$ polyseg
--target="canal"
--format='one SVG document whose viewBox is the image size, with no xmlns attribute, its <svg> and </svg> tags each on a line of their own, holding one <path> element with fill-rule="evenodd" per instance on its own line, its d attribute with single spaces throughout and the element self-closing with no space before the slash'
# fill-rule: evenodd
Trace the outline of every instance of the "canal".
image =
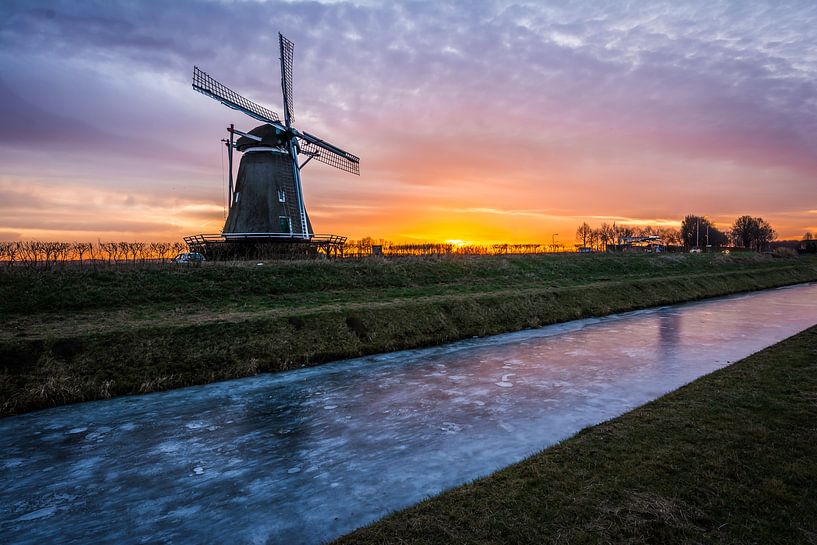
<svg viewBox="0 0 817 545">
<path fill-rule="evenodd" d="M 322 366 L 152 394 L 60 407 L 0 420 L 0 540 L 4 543 L 321 543 L 427 497 L 520 460 L 584 428 L 616 416 L 817 323 L 817 284 L 809 284 L 574 322 L 436 347 L 347 360 Z"/>
</svg>

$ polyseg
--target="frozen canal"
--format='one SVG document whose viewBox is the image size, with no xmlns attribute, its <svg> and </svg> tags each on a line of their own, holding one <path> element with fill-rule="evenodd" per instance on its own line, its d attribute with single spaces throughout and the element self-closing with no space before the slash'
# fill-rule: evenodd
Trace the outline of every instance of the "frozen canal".
<svg viewBox="0 0 817 545">
<path fill-rule="evenodd" d="M 324 366 L 167 392 L 63 407 L 0 420 L 0 543 L 320 543 L 372 521 L 389 512 L 519 460 L 587 426 L 615 416 L 817 323 L 817 284 L 793 287 L 577 322 L 425 349 L 344 361 Z"/>
</svg>

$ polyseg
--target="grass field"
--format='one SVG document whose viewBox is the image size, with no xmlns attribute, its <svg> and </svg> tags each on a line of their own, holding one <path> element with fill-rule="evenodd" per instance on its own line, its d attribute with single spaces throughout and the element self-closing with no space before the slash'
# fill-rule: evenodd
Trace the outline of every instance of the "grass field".
<svg viewBox="0 0 817 545">
<path fill-rule="evenodd" d="M 91 271 L 70 270 L 39 272 L 20 270 L 0 272 L 0 416 L 65 403 L 197 384 L 308 365 L 346 357 L 442 343 L 477 335 L 487 335 L 584 317 L 813 280 L 817 280 L 817 260 L 810 258 L 775 259 L 758 255 L 549 255 L 376 259 L 223 265 L 208 264 L 202 268 L 173 266 Z"/>
<path fill-rule="evenodd" d="M 714 373 L 614 420 L 584 430 L 576 436 L 510 467 L 395 514 L 337 541 L 343 544 L 446 544 L 455 543 L 484 544 L 617 544 L 770 544 L 817 543 L 817 326 Z"/>
</svg>

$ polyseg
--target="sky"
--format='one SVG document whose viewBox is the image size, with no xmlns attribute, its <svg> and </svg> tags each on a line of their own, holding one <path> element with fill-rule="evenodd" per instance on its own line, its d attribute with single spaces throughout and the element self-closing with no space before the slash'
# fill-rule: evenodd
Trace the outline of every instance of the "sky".
<svg viewBox="0 0 817 545">
<path fill-rule="evenodd" d="M 219 232 L 225 219 L 226 152 L 221 141 L 230 122 L 247 131 L 258 123 L 192 90 L 191 75 L 194 64 L 253 101 L 282 112 L 277 31 L 295 43 L 294 90 L 295 125 L 361 157 L 360 178 L 313 161 L 302 172 L 305 202 L 316 232 L 404 241 L 457 240 L 476 243 L 572 241 L 581 221 L 674 226 L 687 213 L 705 215 L 722 227 L 745 213 L 769 220 L 783 239 L 817 231 L 817 3 L 810 1 L 499 2 L 189 1 L 2 1 L 0 10 L 0 240 L 177 240 L 188 234 Z"/>
</svg>

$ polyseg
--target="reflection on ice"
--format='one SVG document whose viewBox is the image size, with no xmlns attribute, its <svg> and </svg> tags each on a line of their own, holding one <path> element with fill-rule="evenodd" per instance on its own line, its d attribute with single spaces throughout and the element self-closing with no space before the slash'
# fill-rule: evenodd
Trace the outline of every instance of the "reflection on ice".
<svg viewBox="0 0 817 545">
<path fill-rule="evenodd" d="M 386 513 L 509 464 L 593 424 L 615 416 L 817 322 L 817 285 L 808 285 L 571 323 L 426 349 L 373 356 L 318 367 L 167 392 L 64 407 L 0 420 L 0 530 L 5 541 L 26 543 L 101 542 L 122 543 L 155 542 L 318 543 L 376 519 Z"/>
</svg>

